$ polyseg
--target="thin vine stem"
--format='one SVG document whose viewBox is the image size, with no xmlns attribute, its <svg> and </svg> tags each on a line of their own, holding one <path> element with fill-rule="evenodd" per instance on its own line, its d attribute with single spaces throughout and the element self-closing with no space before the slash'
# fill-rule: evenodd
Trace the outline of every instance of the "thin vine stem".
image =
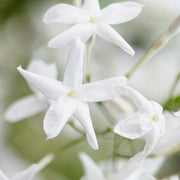
<svg viewBox="0 0 180 180">
<path fill-rule="evenodd" d="M 91 68 L 92 54 L 92 49 L 95 39 L 96 39 L 96 35 L 94 33 L 89 39 L 86 44 L 86 63 L 87 69 L 86 78 L 87 82 L 90 82 L 91 80 Z"/>
<path fill-rule="evenodd" d="M 136 70 L 149 60 L 157 53 L 168 43 L 171 38 L 179 32 L 180 22 L 180 14 L 170 25 L 167 30 L 168 31 L 166 31 L 158 38 L 157 38 L 151 46 L 150 48 L 145 54 L 138 62 L 130 71 L 130 72 L 126 74 L 126 77 L 129 78 L 133 75 Z"/>
<path fill-rule="evenodd" d="M 96 103 L 99 108 L 101 111 L 105 116 L 108 121 L 111 125 L 114 125 L 115 121 L 114 123 L 114 117 L 112 117 L 108 110 L 104 107 L 103 103 L 99 102 Z"/>
<path fill-rule="evenodd" d="M 84 141 L 86 137 L 84 136 L 81 137 L 76 139 L 64 145 L 54 152 L 53 153 L 49 153 L 44 157 L 37 163 L 38 165 L 36 172 L 38 173 L 40 171 L 48 165 L 53 162 L 56 157 L 60 155 L 58 154 L 60 154 L 66 150 L 71 148 L 76 145 Z M 106 135 L 108 133 L 112 132 L 112 128 L 110 127 L 107 128 L 101 131 L 98 131 L 96 132 L 97 136 L 102 135 Z"/>
</svg>

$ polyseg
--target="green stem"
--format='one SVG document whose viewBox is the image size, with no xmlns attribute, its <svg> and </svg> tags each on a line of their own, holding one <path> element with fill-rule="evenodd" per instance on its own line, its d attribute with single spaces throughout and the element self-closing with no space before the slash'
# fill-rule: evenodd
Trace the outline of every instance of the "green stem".
<svg viewBox="0 0 180 180">
<path fill-rule="evenodd" d="M 105 107 L 103 104 L 104 103 L 99 102 L 95 103 L 97 104 L 99 108 L 103 113 L 110 124 L 114 125 L 115 121 L 114 123 L 114 119 L 109 112 Z"/>
<path fill-rule="evenodd" d="M 52 162 L 55 158 L 56 157 L 52 154 L 48 154 L 40 160 L 37 164 L 36 174 L 37 173 L 39 172 Z"/>
<path fill-rule="evenodd" d="M 85 134 L 84 130 L 79 127 L 75 122 L 74 120 L 70 120 L 68 123 L 72 128 L 78 132 L 83 135 L 85 135 Z"/>
<path fill-rule="evenodd" d="M 125 75 L 129 78 L 130 77 L 131 77 L 134 72 L 142 65 L 149 60 L 157 53 L 168 43 L 171 38 L 179 32 L 180 24 L 180 14 L 170 25 L 167 30 L 167 31 L 164 32 L 160 37 L 156 39 L 150 48 L 144 56 L 140 60 L 131 70 L 128 74 Z"/>
<path fill-rule="evenodd" d="M 174 96 L 173 95 L 174 93 L 178 83 L 180 79 L 180 71 L 177 75 L 172 87 L 170 91 L 170 98 Z"/>
<path fill-rule="evenodd" d="M 74 145 L 78 145 L 77 144 L 82 142 L 85 138 L 86 137 L 83 137 L 79 138 L 68 143 L 61 147 L 56 151 L 55 150 L 54 155 L 55 157 L 59 155 L 59 153 L 60 153 L 74 146 Z"/>
<path fill-rule="evenodd" d="M 73 2 L 74 6 L 81 7 L 81 0 L 74 0 Z"/>
<path fill-rule="evenodd" d="M 82 137 L 81 137 L 70 142 L 61 147 L 57 150 L 54 152 L 54 156 L 58 156 L 59 154 L 60 153 L 74 146 L 74 145 L 78 145 L 76 144 L 83 142 L 81 141 L 85 140 L 86 137 L 84 136 Z M 108 128 L 101 131 L 97 131 L 96 134 L 99 135 L 104 135 L 112 131 L 112 129 L 113 128 L 109 127 Z"/>
<path fill-rule="evenodd" d="M 123 158 L 127 158 L 128 159 L 132 158 L 132 156 L 124 155 L 123 155 L 116 153 L 116 156 Z"/>
<path fill-rule="evenodd" d="M 117 143 L 116 145 L 117 140 L 117 136 L 118 135 L 114 134 L 113 144 L 112 157 L 112 162 L 113 168 L 116 172 L 115 158 L 116 160 L 116 151 Z"/>
<path fill-rule="evenodd" d="M 36 173 L 40 172 L 40 171 L 55 160 L 55 158 L 59 156 L 59 154 L 68 149 L 78 144 L 79 143 L 81 143 L 84 139 L 85 141 L 85 136 L 81 137 L 68 143 L 61 147 L 53 153 L 48 154 L 37 163 L 37 166 Z M 107 128 L 101 131 L 97 131 L 96 134 L 99 135 L 104 135 L 110 132 L 112 132 L 112 128 L 110 127 Z"/>
<path fill-rule="evenodd" d="M 87 82 L 90 82 L 91 80 L 91 66 L 92 52 L 92 48 L 96 37 L 94 33 L 89 39 L 87 42 L 86 47 L 86 60 L 87 72 L 86 76 Z"/>
<path fill-rule="evenodd" d="M 147 52 L 137 63 L 136 65 L 135 63 L 135 65 L 131 70 L 130 72 L 126 74 L 126 77 L 129 78 L 133 75 L 131 74 L 134 74 L 135 71 L 146 62 L 151 59 L 151 58 L 155 53 L 154 49 L 150 48 Z"/>
<path fill-rule="evenodd" d="M 116 142 L 117 136 L 118 135 L 114 134 L 113 146 L 113 150 L 112 154 L 113 152 L 112 157 L 114 158 L 112 158 L 114 162 L 116 155 Z"/>
</svg>

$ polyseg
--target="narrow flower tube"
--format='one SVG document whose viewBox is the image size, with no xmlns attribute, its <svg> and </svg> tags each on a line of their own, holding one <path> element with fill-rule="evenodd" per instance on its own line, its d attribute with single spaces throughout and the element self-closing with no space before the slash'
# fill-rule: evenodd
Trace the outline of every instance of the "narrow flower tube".
<svg viewBox="0 0 180 180">
<path fill-rule="evenodd" d="M 131 70 L 126 76 L 126 77 L 130 77 L 137 69 L 147 62 L 157 53 L 168 43 L 171 38 L 175 35 L 180 32 L 180 14 L 170 25 L 167 31 L 160 36 L 151 46 L 150 48 L 146 53 Z"/>
</svg>

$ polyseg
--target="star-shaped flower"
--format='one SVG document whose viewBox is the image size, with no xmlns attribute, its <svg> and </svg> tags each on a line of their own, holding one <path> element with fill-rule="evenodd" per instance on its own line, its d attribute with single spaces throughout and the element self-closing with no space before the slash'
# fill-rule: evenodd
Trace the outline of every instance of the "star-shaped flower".
<svg viewBox="0 0 180 180">
<path fill-rule="evenodd" d="M 108 6 L 101 10 L 99 4 L 98 0 L 84 0 L 84 4 L 83 4 L 82 8 L 77 7 L 70 5 L 61 3 L 56 5 L 52 7 L 45 13 L 43 21 L 46 23 L 59 23 L 72 24 L 73 26 L 64 32 L 52 39 L 49 43 L 49 47 L 57 48 L 71 44 L 73 40 L 77 37 L 79 37 L 81 41 L 85 42 L 94 34 L 96 34 L 102 38 L 106 40 L 115 44 L 121 48 L 126 52 L 134 56 L 134 51 L 126 41 L 108 24 L 118 24 L 126 22 L 131 20 L 135 18 L 141 11 L 142 5 L 138 3 L 128 1 L 126 2 L 114 3 Z"/>
<path fill-rule="evenodd" d="M 16 173 L 11 177 L 7 177 L 0 169 L 0 180 L 31 180 L 34 176 L 36 172 L 37 168 L 37 166 L 38 165 L 34 164 L 32 165 L 28 168 L 22 171 Z"/>
<path fill-rule="evenodd" d="M 122 120 L 118 123 L 114 129 L 114 132 L 124 137 L 131 139 L 136 139 L 144 136 L 146 143 L 143 151 L 137 154 L 136 157 L 138 159 L 142 159 L 144 158 L 151 153 L 159 138 L 164 132 L 165 130 L 165 119 L 163 113 L 163 108 L 157 103 L 156 102 L 147 100 L 146 98 L 139 93 L 133 89 L 129 87 L 124 87 L 120 89 L 122 90 L 121 94 L 130 97 L 135 103 L 137 107 L 138 111 L 136 114 L 126 119 Z"/>
<path fill-rule="evenodd" d="M 57 136 L 65 125 L 69 118 L 73 115 L 79 120 L 81 124 L 84 128 L 86 132 L 88 142 L 93 149 L 98 149 L 98 146 L 90 115 L 88 106 L 87 102 L 94 102 L 105 101 L 113 98 L 119 95 L 118 90 L 121 86 L 126 86 L 127 80 L 125 77 L 121 76 L 116 77 L 91 83 L 83 84 L 82 86 L 83 71 L 82 73 L 83 65 L 84 45 L 78 38 L 72 47 L 70 52 L 67 66 L 65 72 L 63 82 L 52 79 L 33 73 L 24 70 L 20 67 L 17 67 L 19 71 L 27 81 L 27 82 L 38 90 L 50 99 L 54 101 L 48 110 L 45 116 L 44 121 L 44 129 L 46 133 L 48 138 L 53 138 Z"/>
<path fill-rule="evenodd" d="M 38 113 L 48 108 L 48 107 L 50 103 L 47 97 L 46 97 L 41 93 L 31 86 L 30 85 L 31 90 L 35 93 L 32 95 L 30 95 L 20 99 L 11 104 L 7 109 L 4 114 L 5 119 L 9 122 L 16 122 L 29 117 Z M 53 79 L 57 79 L 57 72 L 56 65 L 54 64 L 47 64 L 43 62 L 44 61 L 38 59 L 34 59 L 29 65 L 27 69 L 28 71 L 42 75 Z"/>
</svg>

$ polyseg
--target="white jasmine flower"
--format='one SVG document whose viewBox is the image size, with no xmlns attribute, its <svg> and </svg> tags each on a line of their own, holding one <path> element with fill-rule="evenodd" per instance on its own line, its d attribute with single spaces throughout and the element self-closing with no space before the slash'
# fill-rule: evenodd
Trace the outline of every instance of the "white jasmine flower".
<svg viewBox="0 0 180 180">
<path fill-rule="evenodd" d="M 164 113 L 166 122 L 165 132 L 164 133 L 158 140 L 158 141 L 155 146 L 153 150 L 152 154 L 166 154 L 171 153 L 178 150 L 176 146 L 180 144 L 180 119 L 177 117 L 175 117 L 179 115 L 176 112 L 175 115 L 167 111 L 167 112 Z"/>
<path fill-rule="evenodd" d="M 80 153 L 79 156 L 84 168 L 85 174 L 81 179 L 82 180 L 93 180 L 91 179 L 100 180 L 121 180 L 119 179 L 126 180 L 139 180 L 137 179 L 146 180 L 150 180 L 150 175 L 142 175 L 143 173 L 141 170 L 141 167 L 143 162 L 141 161 L 138 162 L 133 160 L 134 159 L 126 161 L 120 160 L 112 162 L 112 161 L 103 162 L 103 166 L 96 164 L 88 155 L 84 153 Z M 141 171 L 141 173 L 137 175 L 137 172 L 139 172 Z M 153 179 L 151 178 L 153 180 L 155 179 Z"/>
<path fill-rule="evenodd" d="M 38 90 L 50 99 L 54 101 L 48 110 L 45 116 L 44 121 L 44 129 L 47 135 L 47 139 L 56 137 L 61 131 L 64 126 L 70 117 L 73 115 L 79 120 L 81 124 L 84 128 L 86 132 L 88 142 L 93 149 L 98 149 L 98 146 L 90 115 L 88 106 L 87 102 L 92 102 L 105 101 L 111 99 L 115 97 L 119 94 L 117 89 L 122 86 L 126 86 L 127 80 L 126 78 L 121 76 L 86 84 L 82 85 L 83 71 L 82 73 L 83 63 L 84 45 L 81 41 L 77 39 L 70 52 L 67 66 L 65 72 L 63 82 L 52 79 L 33 73 L 24 70 L 20 67 L 18 67 L 19 72 L 20 72 L 30 85 L 34 86 Z"/>
<path fill-rule="evenodd" d="M 158 138 L 164 133 L 165 125 L 165 121 L 163 113 L 163 108 L 157 103 L 156 102 L 147 100 L 146 98 L 139 93 L 133 89 L 129 87 L 124 87 L 122 92 L 122 94 L 130 97 L 135 103 L 139 111 L 134 115 L 126 119 L 121 120 L 114 128 L 114 132 L 124 137 L 131 139 L 136 139 L 142 137 L 144 137 L 146 142 L 144 149 L 144 150 L 136 155 L 136 158 L 144 158 L 148 155 L 150 154 L 154 147 L 157 142 Z"/>
<path fill-rule="evenodd" d="M 170 176 L 169 180 L 179 180 L 180 179 L 178 175 L 174 175 Z"/>
<path fill-rule="evenodd" d="M 22 171 L 16 173 L 11 177 L 7 177 L 0 169 L 0 180 L 31 180 L 35 174 L 37 169 L 37 165 L 35 164 L 32 165 L 28 168 Z"/>
<path fill-rule="evenodd" d="M 111 4 L 103 9 L 101 11 L 98 0 L 84 0 L 84 4 L 81 8 L 66 4 L 61 3 L 56 5 L 52 7 L 45 13 L 43 21 L 46 23 L 59 23 L 72 24 L 73 26 L 66 31 L 62 33 L 54 38 L 48 43 L 49 47 L 57 48 L 71 44 L 73 40 L 77 37 L 79 37 L 81 41 L 85 42 L 94 34 L 96 34 L 102 38 L 106 40 L 115 44 L 121 48 L 126 52 L 132 55 L 136 52 L 132 49 L 129 45 L 109 24 L 118 24 L 123 23 L 129 21 L 133 19 L 141 12 L 142 6 L 141 4 L 129 1 L 125 2 L 115 3 Z"/>
<path fill-rule="evenodd" d="M 30 85 L 31 90 L 35 93 L 32 95 L 30 95 L 20 99 L 11 104 L 7 109 L 4 114 L 5 119 L 9 122 L 16 122 L 29 117 L 38 113 L 48 108 L 48 106 L 50 103 L 48 100 L 48 98 L 31 86 Z M 47 64 L 43 62 L 44 61 L 38 59 L 34 59 L 30 64 L 27 69 L 28 71 L 36 73 L 53 79 L 57 79 L 57 72 L 56 65 L 54 64 Z"/>
</svg>

